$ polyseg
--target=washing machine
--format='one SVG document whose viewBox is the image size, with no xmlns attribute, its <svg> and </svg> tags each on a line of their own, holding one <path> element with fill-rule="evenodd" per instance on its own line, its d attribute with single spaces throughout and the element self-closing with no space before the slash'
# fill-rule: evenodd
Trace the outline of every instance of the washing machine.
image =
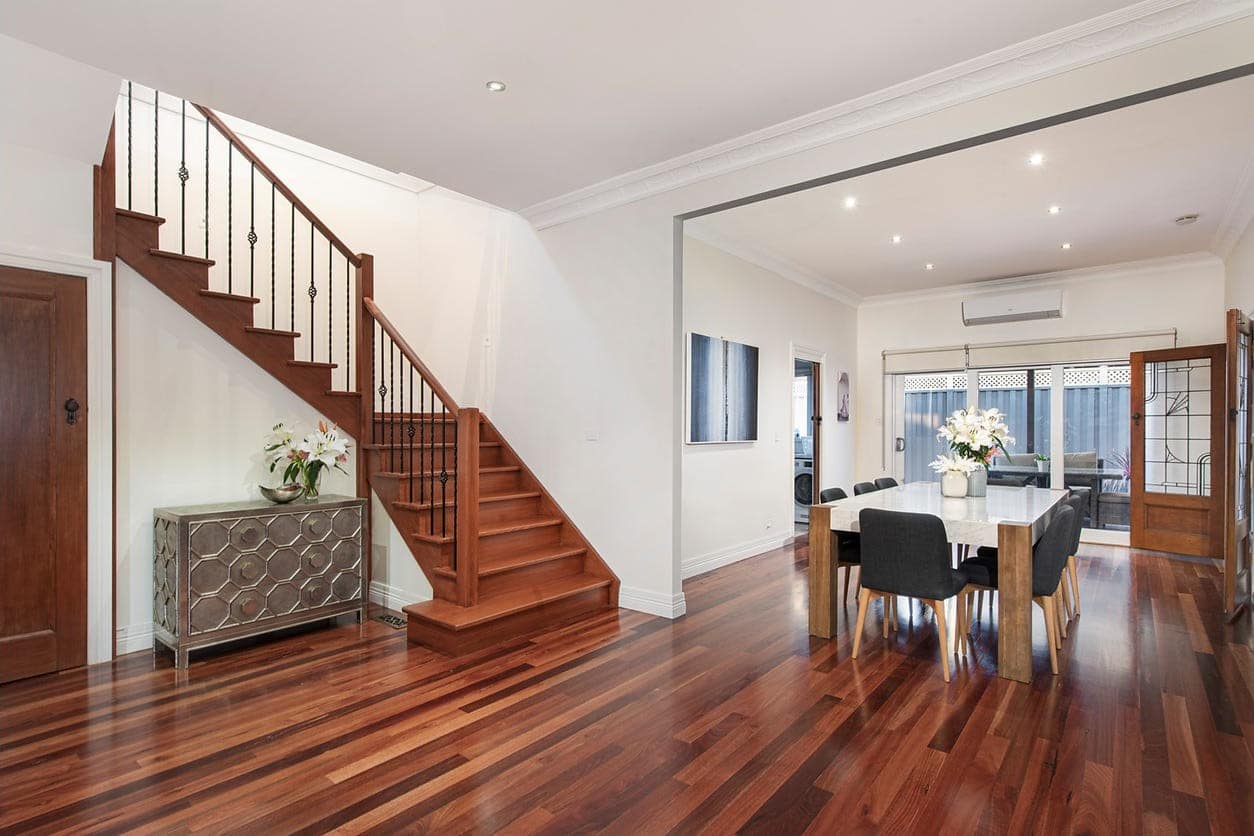
<svg viewBox="0 0 1254 836">
<path fill-rule="evenodd" d="M 815 489 L 813 474 L 813 439 L 808 437 L 794 436 L 794 522 L 808 522 L 808 509 L 814 501 Z"/>
</svg>

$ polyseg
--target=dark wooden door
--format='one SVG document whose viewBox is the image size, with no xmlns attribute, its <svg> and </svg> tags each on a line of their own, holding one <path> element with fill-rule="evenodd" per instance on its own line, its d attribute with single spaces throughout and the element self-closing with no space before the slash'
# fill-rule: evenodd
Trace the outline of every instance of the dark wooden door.
<svg viewBox="0 0 1254 836">
<path fill-rule="evenodd" d="M 1226 466 L 1226 345 L 1222 344 L 1132 353 L 1131 358 L 1131 546 L 1220 559 L 1224 551 Z"/>
<path fill-rule="evenodd" d="M 1224 581 L 1223 605 L 1225 613 L 1234 614 L 1249 603 L 1251 592 L 1251 412 L 1250 378 L 1254 356 L 1251 351 L 1251 338 L 1254 333 L 1249 318 L 1238 309 L 1230 309 L 1227 313 L 1227 393 L 1227 459 L 1225 544 L 1223 573 Z"/>
<path fill-rule="evenodd" d="M 4 479 L 0 507 L 0 682 L 86 664 L 86 482 L 87 473 L 86 370 L 86 292 L 84 279 L 0 266 L 0 478 Z"/>
</svg>

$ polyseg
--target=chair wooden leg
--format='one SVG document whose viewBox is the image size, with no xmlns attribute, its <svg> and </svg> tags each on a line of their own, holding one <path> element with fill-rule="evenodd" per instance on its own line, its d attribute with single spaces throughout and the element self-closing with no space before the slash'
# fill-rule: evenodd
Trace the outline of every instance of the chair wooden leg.
<svg viewBox="0 0 1254 836">
<path fill-rule="evenodd" d="M 1063 606 L 1063 611 L 1068 621 L 1073 617 L 1072 598 L 1069 589 L 1069 583 L 1068 574 L 1065 570 L 1060 577 L 1060 600 Z"/>
<path fill-rule="evenodd" d="M 1047 632 L 1047 640 L 1049 647 L 1051 670 L 1052 674 L 1058 675 L 1057 638 L 1058 623 L 1053 596 L 1043 596 L 1039 601 L 1045 612 L 1045 617 Z"/>
<path fill-rule="evenodd" d="M 1060 588 L 1054 594 L 1056 614 L 1059 626 L 1059 649 L 1062 645 L 1061 642 L 1067 638 L 1067 620 L 1064 615 L 1064 608 L 1061 604 L 1065 597 L 1065 591 Z"/>
<path fill-rule="evenodd" d="M 941 660 L 943 675 L 946 682 L 950 682 L 950 672 L 948 646 L 948 637 L 946 627 L 945 610 L 944 601 L 929 600 L 925 602 L 933 608 L 935 615 L 941 651 Z"/>
<path fill-rule="evenodd" d="M 888 639 L 890 628 L 890 622 L 892 617 L 891 606 L 891 596 L 886 595 L 881 596 L 882 606 L 882 638 Z"/>
<path fill-rule="evenodd" d="M 984 607 L 984 590 L 981 589 L 976 592 L 976 621 L 981 620 Z"/>
<path fill-rule="evenodd" d="M 856 659 L 858 656 L 865 622 L 866 614 L 871 596 L 870 591 L 864 588 L 859 592 L 859 601 L 857 618 L 853 641 L 852 654 L 852 658 Z"/>
<path fill-rule="evenodd" d="M 849 578 L 852 571 L 851 567 L 845 565 L 844 570 L 842 598 L 842 607 L 847 606 L 848 602 Z"/>
<path fill-rule="evenodd" d="M 1073 597 L 1074 613 L 1077 618 L 1080 614 L 1080 599 L 1078 581 L 1077 561 L 1075 556 L 1073 555 L 1068 557 L 1067 564 L 1067 572 L 1070 578 L 1070 585 Z"/>
<path fill-rule="evenodd" d="M 956 630 L 954 638 L 954 652 L 961 655 L 965 652 L 966 596 L 961 591 L 956 598 Z"/>
</svg>

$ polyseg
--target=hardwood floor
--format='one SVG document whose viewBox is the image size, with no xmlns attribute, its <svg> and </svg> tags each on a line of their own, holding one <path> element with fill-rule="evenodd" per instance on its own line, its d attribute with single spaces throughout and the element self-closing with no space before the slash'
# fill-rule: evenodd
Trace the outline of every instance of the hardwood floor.
<svg viewBox="0 0 1254 836">
<path fill-rule="evenodd" d="M 932 616 L 901 600 L 898 631 L 882 639 L 878 605 L 868 619 L 859 661 L 852 661 L 842 613 L 841 640 L 821 641 L 807 636 L 805 547 L 781 549 L 687 582 L 688 616 L 674 622 L 626 611 L 614 611 L 456 660 L 405 643 L 405 633 L 376 622 L 303 632 L 195 662 L 185 675 L 143 652 L 97 667 L 0 686 L 0 832 L 105 831 L 252 833 L 343 831 L 697 833 L 825 833 L 861 830 L 976 832 L 1254 832 L 1254 648 L 1248 616 L 1230 628 L 1219 615 L 1220 576 L 1209 564 L 1108 548 L 1081 548 L 1082 616 L 1070 626 L 1057 677 L 1050 676 L 1041 615 L 1035 614 L 1034 680 L 1029 686 L 998 679 L 987 612 L 973 627 L 972 654 L 955 662 L 952 684 L 942 681 Z"/>
</svg>

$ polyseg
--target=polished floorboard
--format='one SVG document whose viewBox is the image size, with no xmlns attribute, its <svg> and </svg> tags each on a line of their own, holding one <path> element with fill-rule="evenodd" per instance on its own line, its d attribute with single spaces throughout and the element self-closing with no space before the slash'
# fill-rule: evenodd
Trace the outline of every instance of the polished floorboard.
<svg viewBox="0 0 1254 836">
<path fill-rule="evenodd" d="M 376 621 L 301 632 L 203 658 L 180 675 L 165 656 L 133 654 L 107 665 L 0 686 L 0 832 L 284 833 L 288 832 L 655 833 L 1041 832 L 1254 833 L 1254 652 L 1248 615 L 1230 627 L 1219 614 L 1219 574 L 1207 563 L 1097 546 L 1081 548 L 1082 615 L 1071 625 L 1058 677 L 1050 676 L 1040 613 L 1036 613 L 1035 680 L 1028 685 L 995 677 L 995 628 L 987 614 L 973 626 L 973 650 L 943 683 L 932 616 L 900 602 L 898 631 L 882 640 L 879 606 L 868 620 L 861 659 L 851 660 L 848 634 L 827 642 L 807 636 L 806 548 L 800 544 L 737 563 L 684 583 L 689 615 L 675 622 L 627 611 L 613 612 L 454 660 L 406 644 L 405 635 Z"/>
</svg>

